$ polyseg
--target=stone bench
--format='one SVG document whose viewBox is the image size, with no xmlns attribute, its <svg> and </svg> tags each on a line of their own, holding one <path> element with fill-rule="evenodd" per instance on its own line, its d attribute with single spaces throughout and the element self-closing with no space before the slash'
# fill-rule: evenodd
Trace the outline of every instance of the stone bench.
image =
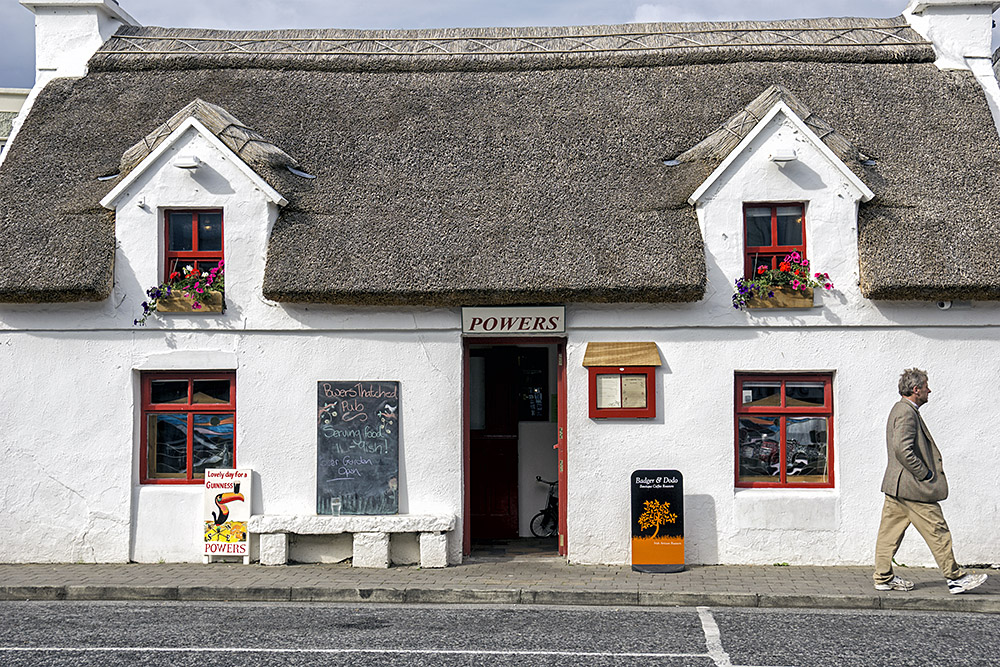
<svg viewBox="0 0 1000 667">
<path fill-rule="evenodd" d="M 387 568 L 389 564 L 389 538 L 391 533 L 419 533 L 420 566 L 424 568 L 441 568 L 447 566 L 447 533 L 455 529 L 458 518 L 454 515 L 315 516 L 279 515 L 253 515 L 249 522 L 249 532 L 260 536 L 260 564 L 265 565 L 282 565 L 288 562 L 289 535 L 329 535 L 349 533 L 353 535 L 353 567 Z"/>
</svg>

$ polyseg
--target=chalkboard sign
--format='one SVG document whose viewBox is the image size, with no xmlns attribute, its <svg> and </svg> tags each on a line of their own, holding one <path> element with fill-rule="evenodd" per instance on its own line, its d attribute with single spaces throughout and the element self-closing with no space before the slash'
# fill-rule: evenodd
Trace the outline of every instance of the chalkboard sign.
<svg viewBox="0 0 1000 667">
<path fill-rule="evenodd" d="M 398 513 L 398 477 L 400 402 L 400 382 L 358 381 L 319 381 L 318 386 L 317 508 L 317 514 L 383 515 Z"/>
<path fill-rule="evenodd" d="M 632 570 L 647 572 L 682 572 L 685 566 L 684 539 L 683 478 L 678 470 L 636 470 L 631 474 L 632 542 Z"/>
</svg>

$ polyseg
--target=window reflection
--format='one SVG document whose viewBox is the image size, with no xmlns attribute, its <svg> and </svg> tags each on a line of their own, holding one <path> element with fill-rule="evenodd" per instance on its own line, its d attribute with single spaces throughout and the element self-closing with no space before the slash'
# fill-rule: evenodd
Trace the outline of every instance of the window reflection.
<svg viewBox="0 0 1000 667">
<path fill-rule="evenodd" d="M 748 482 L 759 481 L 773 482 L 780 473 L 780 416 L 747 416 L 739 418 L 739 480 Z"/>
<path fill-rule="evenodd" d="M 776 206 L 777 235 L 777 244 L 782 246 L 799 245 L 803 244 L 802 223 L 803 211 L 800 205 L 794 206 Z"/>
<path fill-rule="evenodd" d="M 823 483 L 827 482 L 827 419 L 823 417 L 787 417 L 786 422 L 786 476 L 790 477 L 795 476 L 797 482 Z"/>
<path fill-rule="evenodd" d="M 183 414 L 161 414 L 157 415 L 149 415 L 147 428 L 148 452 L 149 457 L 148 468 L 160 477 L 182 477 L 186 475 L 187 461 L 187 416 Z"/>
<path fill-rule="evenodd" d="M 188 382 L 185 380 L 153 380 L 150 386 L 150 402 L 154 404 L 163 404 L 176 403 L 183 404 L 187 403 L 188 397 Z"/>
<path fill-rule="evenodd" d="M 771 245 L 771 211 L 770 207 L 754 207 L 746 209 L 746 246 L 767 246 Z"/>
<path fill-rule="evenodd" d="M 193 380 L 193 390 L 192 403 L 201 404 L 226 403 L 230 403 L 230 384 L 229 380 Z"/>
<path fill-rule="evenodd" d="M 230 468 L 233 464 L 233 436 L 234 414 L 194 414 L 192 434 L 193 470 L 195 477 L 201 477 L 206 468 Z"/>
<path fill-rule="evenodd" d="M 825 398 L 824 383 L 820 382 L 786 382 L 786 407 L 803 406 L 821 406 L 825 404 Z"/>
<path fill-rule="evenodd" d="M 744 382 L 742 386 L 742 403 L 746 406 L 780 406 L 780 390 L 781 386 L 780 382 Z"/>
<path fill-rule="evenodd" d="M 192 240 L 192 213 L 171 213 L 169 217 L 169 250 L 174 251 L 189 251 L 193 249 Z"/>
<path fill-rule="evenodd" d="M 222 213 L 209 213 L 203 212 L 198 214 L 198 239 L 199 251 L 222 251 Z"/>
</svg>

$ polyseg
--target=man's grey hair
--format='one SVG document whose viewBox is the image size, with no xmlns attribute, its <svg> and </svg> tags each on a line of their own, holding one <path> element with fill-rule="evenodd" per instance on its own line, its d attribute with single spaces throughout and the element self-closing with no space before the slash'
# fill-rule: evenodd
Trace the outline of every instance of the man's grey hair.
<svg viewBox="0 0 1000 667">
<path fill-rule="evenodd" d="M 905 369 L 899 379 L 898 386 L 899 395 L 904 396 L 908 396 L 912 395 L 915 389 L 927 383 L 928 379 L 927 373 L 923 370 L 916 368 Z"/>
</svg>

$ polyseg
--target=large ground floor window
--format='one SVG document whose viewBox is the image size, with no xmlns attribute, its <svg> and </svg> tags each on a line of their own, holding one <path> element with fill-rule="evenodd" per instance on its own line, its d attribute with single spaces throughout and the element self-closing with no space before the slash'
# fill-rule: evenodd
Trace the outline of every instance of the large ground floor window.
<svg viewBox="0 0 1000 667">
<path fill-rule="evenodd" d="M 200 483 L 207 468 L 235 468 L 235 371 L 219 372 L 151 372 L 142 374 L 141 455 L 140 475 L 142 483 Z"/>
<path fill-rule="evenodd" d="M 737 374 L 735 380 L 736 487 L 833 487 L 833 429 L 832 376 L 828 374 Z"/>
</svg>

